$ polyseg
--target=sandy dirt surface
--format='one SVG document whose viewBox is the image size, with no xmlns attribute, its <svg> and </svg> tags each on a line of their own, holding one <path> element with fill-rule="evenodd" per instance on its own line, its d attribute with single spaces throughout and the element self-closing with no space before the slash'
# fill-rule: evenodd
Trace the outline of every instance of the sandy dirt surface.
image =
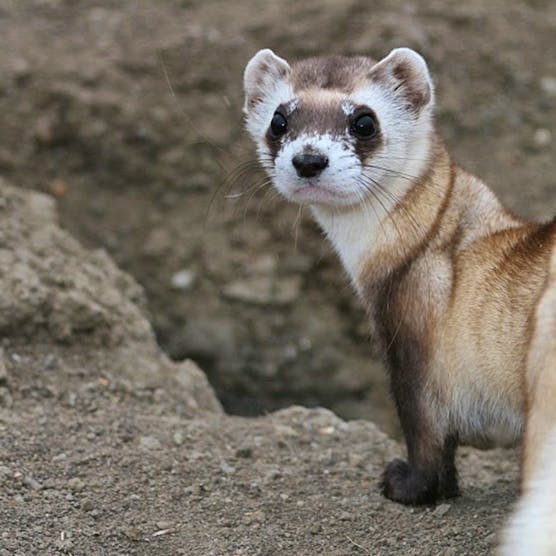
<svg viewBox="0 0 556 556">
<path fill-rule="evenodd" d="M 337 261 L 308 215 L 274 198 L 270 190 L 253 190 L 256 174 L 238 169 L 254 155 L 241 126 L 241 72 L 255 50 L 269 45 L 286 58 L 322 52 L 385 54 L 393 47 L 407 45 L 420 50 L 429 61 L 437 86 L 439 127 L 457 160 L 486 180 L 514 211 L 546 220 L 555 210 L 556 59 L 551 55 L 556 29 L 556 4 L 544 0 L 479 2 L 327 0 L 323 2 L 181 1 L 40 0 L 20 2 L 0 1 L 0 175 L 16 185 L 0 184 L 0 555 L 73 554 L 289 555 L 294 554 L 486 554 L 493 550 L 497 532 L 516 495 L 516 455 L 511 451 L 461 451 L 462 497 L 435 508 L 407 509 L 380 498 L 376 486 L 384 461 L 403 450 L 370 421 L 395 437 L 399 434 L 381 367 L 374 354 L 365 319 Z M 347 422 L 324 410 L 289 409 L 256 419 L 224 414 L 203 373 L 189 359 L 203 368 L 227 412 L 253 416 L 293 404 L 330 407 Z"/>
</svg>

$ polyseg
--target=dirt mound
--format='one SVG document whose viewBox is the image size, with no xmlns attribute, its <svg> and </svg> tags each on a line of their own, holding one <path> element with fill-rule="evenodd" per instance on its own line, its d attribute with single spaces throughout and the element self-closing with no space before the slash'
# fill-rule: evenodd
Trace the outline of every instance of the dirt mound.
<svg viewBox="0 0 556 556">
<path fill-rule="evenodd" d="M 219 405 L 203 374 L 190 362 L 173 364 L 159 350 L 150 324 L 146 317 L 143 290 L 131 277 L 118 269 L 103 250 L 88 252 L 58 226 L 53 200 L 42 194 L 22 191 L 0 181 L 0 333 L 2 337 L 1 363 L 5 401 L 24 393 L 45 391 L 61 399 L 70 395 L 72 384 L 81 384 L 85 378 L 89 387 L 113 390 L 133 384 L 133 391 L 142 390 L 153 393 L 165 391 L 184 412 L 194 413 L 200 410 L 218 410 Z"/>
</svg>

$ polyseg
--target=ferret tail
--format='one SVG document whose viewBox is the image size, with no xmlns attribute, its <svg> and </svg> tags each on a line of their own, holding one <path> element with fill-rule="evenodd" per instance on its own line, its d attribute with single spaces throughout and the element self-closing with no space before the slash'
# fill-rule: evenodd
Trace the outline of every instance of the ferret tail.
<svg viewBox="0 0 556 556">
<path fill-rule="evenodd" d="M 510 520 L 504 533 L 500 550 L 500 556 L 556 556 L 556 427 L 554 427 L 548 438 L 541 456 L 532 471 L 524 492 Z"/>
<path fill-rule="evenodd" d="M 536 308 L 532 335 L 529 350 L 525 380 L 527 405 L 522 472 L 522 496 L 505 532 L 500 553 L 504 556 L 556 556 L 556 250 L 554 250 L 545 288 Z"/>
</svg>

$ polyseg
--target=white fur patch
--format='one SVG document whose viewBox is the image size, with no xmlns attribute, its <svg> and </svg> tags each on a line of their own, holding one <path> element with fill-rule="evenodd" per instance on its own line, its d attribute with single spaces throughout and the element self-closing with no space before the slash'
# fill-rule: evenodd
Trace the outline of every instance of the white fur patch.
<svg viewBox="0 0 556 556">
<path fill-rule="evenodd" d="M 354 112 L 355 110 L 355 106 L 352 101 L 346 100 L 341 103 L 341 108 L 346 117 L 350 117 Z"/>
<path fill-rule="evenodd" d="M 448 404 L 450 408 L 450 420 L 455 428 L 459 431 L 462 439 L 472 438 L 476 436 L 491 435 L 502 437 L 507 441 L 514 441 L 519 439 L 523 432 L 523 414 L 516 408 L 512 408 L 505 396 L 489 388 L 490 384 L 462 384 L 458 381 L 452 391 L 452 395 Z M 458 376 L 469 376 L 464 369 Z"/>
<path fill-rule="evenodd" d="M 547 440 L 543 455 L 536 464 L 534 473 L 530 483 L 526 486 L 527 490 L 518 503 L 516 511 L 511 518 L 504 535 L 500 552 L 501 556 L 556 556 L 556 427 Z"/>
<path fill-rule="evenodd" d="M 249 110 L 246 120 L 246 128 L 258 145 L 262 142 L 274 114 L 279 105 L 295 102 L 294 92 L 290 83 L 283 80 L 281 80 L 274 83 L 272 89 L 268 90 L 262 100 Z"/>
<path fill-rule="evenodd" d="M 359 159 L 350 145 L 343 141 L 337 140 L 329 134 L 305 134 L 292 141 L 286 141 L 276 157 L 274 166 L 275 174 L 275 186 L 285 197 L 293 201 L 304 202 L 302 193 L 305 186 L 312 185 L 337 196 L 338 205 L 357 203 L 361 200 L 364 190 L 363 186 L 357 181 L 361 176 L 361 165 Z M 315 178 L 307 178 L 299 177 L 292 163 L 294 157 L 307 152 L 318 153 L 328 157 L 329 165 Z"/>
</svg>

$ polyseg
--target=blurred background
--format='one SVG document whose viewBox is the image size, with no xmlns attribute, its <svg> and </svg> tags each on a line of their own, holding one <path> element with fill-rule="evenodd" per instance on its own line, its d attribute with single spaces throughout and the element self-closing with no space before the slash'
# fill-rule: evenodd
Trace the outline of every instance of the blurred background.
<svg viewBox="0 0 556 556">
<path fill-rule="evenodd" d="M 237 170 L 240 164 L 254 158 L 252 147 L 242 128 L 242 70 L 249 58 L 260 48 L 270 47 L 287 59 L 322 53 L 367 54 L 379 59 L 396 46 L 411 46 L 426 56 L 437 85 L 437 124 L 456 160 L 490 184 L 507 205 L 523 215 L 545 220 L 556 212 L 556 2 L 548 0 L 440 1 L 346 0 L 257 2 L 253 0 L 168 0 L 161 2 L 110 0 L 0 0 L 0 174 L 22 187 L 43 191 L 57 198 L 63 225 L 87 246 L 104 248 L 143 285 L 159 343 L 172 359 L 194 358 L 206 372 L 228 412 L 252 416 L 294 403 L 329 407 L 345 418 L 372 418 L 389 433 L 397 433 L 384 373 L 375 356 L 362 312 L 335 257 L 308 215 L 276 198 L 269 189 L 253 190 L 258 176 Z"/>
</svg>

